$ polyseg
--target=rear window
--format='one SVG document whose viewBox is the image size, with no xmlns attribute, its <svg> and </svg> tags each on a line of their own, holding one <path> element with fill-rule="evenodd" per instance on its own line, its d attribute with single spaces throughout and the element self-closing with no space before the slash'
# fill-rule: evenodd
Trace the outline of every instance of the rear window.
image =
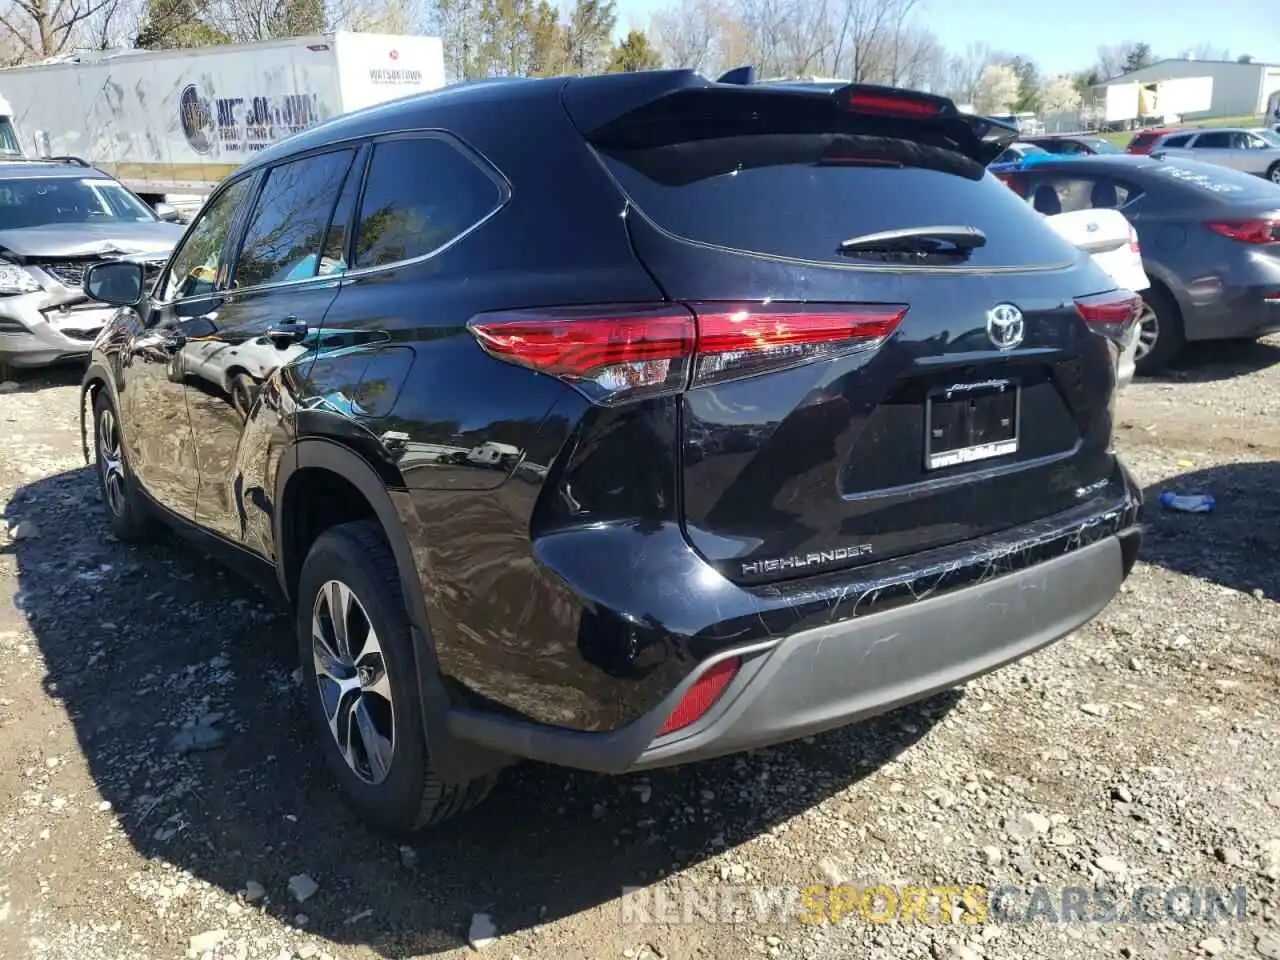
<svg viewBox="0 0 1280 960">
<path fill-rule="evenodd" d="M 958 267 L 1023 266 L 1065 262 L 1073 257 L 1071 250 L 1019 197 L 972 159 L 939 147 L 894 138 L 822 133 L 732 136 L 648 147 L 600 149 L 605 164 L 634 204 L 665 230 L 692 241 L 769 256 L 852 265 L 866 262 L 838 252 L 841 241 L 881 231 L 927 226 L 970 226 L 984 231 L 988 241 Z"/>
</svg>

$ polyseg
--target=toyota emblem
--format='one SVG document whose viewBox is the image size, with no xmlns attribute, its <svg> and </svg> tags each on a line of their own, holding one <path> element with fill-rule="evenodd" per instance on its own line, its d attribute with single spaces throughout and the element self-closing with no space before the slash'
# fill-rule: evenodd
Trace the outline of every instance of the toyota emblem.
<svg viewBox="0 0 1280 960">
<path fill-rule="evenodd" d="M 1010 350 L 1019 346 L 1023 341 L 1025 333 L 1025 325 L 1022 312 L 1015 305 L 1005 303 L 997 305 L 988 311 L 986 328 L 989 339 L 996 348 L 1002 350 Z"/>
</svg>

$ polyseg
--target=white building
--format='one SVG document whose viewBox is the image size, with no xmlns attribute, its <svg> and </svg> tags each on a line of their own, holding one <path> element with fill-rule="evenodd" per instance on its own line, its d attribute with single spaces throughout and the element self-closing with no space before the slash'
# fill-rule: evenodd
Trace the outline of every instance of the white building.
<svg viewBox="0 0 1280 960">
<path fill-rule="evenodd" d="M 1251 116 L 1264 113 L 1270 93 L 1280 90 L 1280 65 L 1272 64 L 1180 59 L 1166 59 L 1150 66 L 1118 76 L 1096 87 L 1101 94 L 1107 86 L 1131 83 L 1156 83 L 1171 79 L 1208 77 L 1213 79 L 1211 108 L 1207 111 L 1186 114 L 1183 119 L 1192 120 L 1214 117 Z"/>
</svg>

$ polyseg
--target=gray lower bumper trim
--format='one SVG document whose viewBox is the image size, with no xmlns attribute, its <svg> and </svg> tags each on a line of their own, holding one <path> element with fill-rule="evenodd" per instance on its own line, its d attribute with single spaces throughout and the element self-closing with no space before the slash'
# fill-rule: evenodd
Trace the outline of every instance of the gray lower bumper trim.
<svg viewBox="0 0 1280 960">
<path fill-rule="evenodd" d="M 633 766 L 637 769 L 681 763 L 793 739 L 848 724 L 963 683 L 1028 654 L 1060 638 L 1092 619 L 1115 595 L 1123 579 L 1121 548 L 1117 538 L 1109 539 L 1013 574 L 867 618 L 850 620 L 793 635 L 779 644 L 733 700 L 688 737 L 655 743 Z"/>
<path fill-rule="evenodd" d="M 606 772 L 622 772 L 674 765 L 790 740 L 849 724 L 957 685 L 1024 656 L 1068 634 L 1097 615 L 1116 594 L 1125 576 L 1120 539 L 1111 537 L 1051 560 L 952 592 L 880 613 L 811 629 L 763 645 L 766 650 L 746 659 L 735 681 L 705 717 L 687 730 L 654 740 L 653 735 L 697 676 L 692 674 L 655 709 L 628 727 L 606 733 L 587 733 L 543 727 L 464 711 L 450 711 L 449 732 L 460 739 L 522 757 Z M 735 655 L 730 649 L 715 658 Z"/>
</svg>

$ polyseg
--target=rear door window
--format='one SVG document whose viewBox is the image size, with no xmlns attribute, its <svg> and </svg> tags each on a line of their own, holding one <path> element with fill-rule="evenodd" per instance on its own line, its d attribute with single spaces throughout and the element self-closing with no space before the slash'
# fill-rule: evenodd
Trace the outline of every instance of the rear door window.
<svg viewBox="0 0 1280 960">
<path fill-rule="evenodd" d="M 647 146 L 597 148 L 604 163 L 634 205 L 666 231 L 695 242 L 771 257 L 852 265 L 863 263 L 839 253 L 841 241 L 880 231 L 939 225 L 976 227 L 986 234 L 987 242 L 956 268 L 1039 265 L 1070 260 L 1070 250 L 1028 205 L 978 163 L 951 150 L 912 140 L 844 133 L 791 133 L 729 136 Z"/>
<path fill-rule="evenodd" d="M 1193 135 L 1187 134 L 1168 137 L 1162 141 L 1162 146 L 1176 148 L 1186 147 Z"/>
<path fill-rule="evenodd" d="M 241 289 L 266 284 L 308 279 L 316 275 L 323 240 L 337 199 L 354 156 L 354 150 L 340 150 L 283 163 L 270 169 L 250 217 L 235 265 L 232 286 Z"/>
<path fill-rule="evenodd" d="M 1203 133 L 1197 136 L 1192 145 L 1194 149 L 1229 149 L 1232 145 L 1232 139 L 1230 134 L 1225 132 L 1215 132 L 1211 133 Z"/>
<path fill-rule="evenodd" d="M 438 251 L 481 222 L 501 205 L 505 194 L 498 180 L 450 139 L 436 136 L 387 140 L 374 145 L 362 199 L 355 241 L 355 268 L 376 267 L 425 256 Z"/>
</svg>

